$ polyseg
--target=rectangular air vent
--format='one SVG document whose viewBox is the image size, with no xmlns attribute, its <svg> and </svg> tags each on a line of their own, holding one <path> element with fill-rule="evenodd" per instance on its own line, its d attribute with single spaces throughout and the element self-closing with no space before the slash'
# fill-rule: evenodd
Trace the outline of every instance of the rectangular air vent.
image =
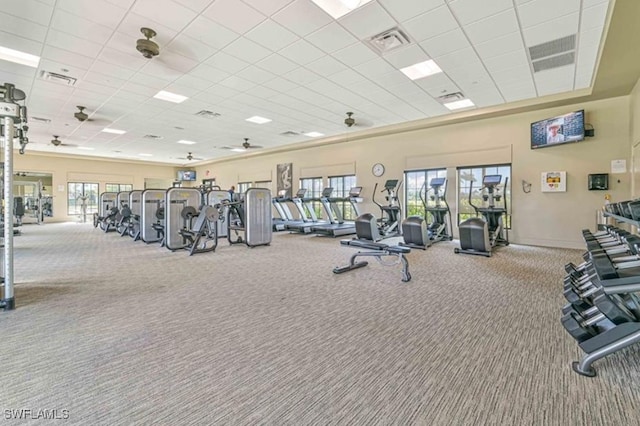
<svg viewBox="0 0 640 426">
<path fill-rule="evenodd" d="M 529 54 L 534 71 L 535 72 L 551 69 L 573 64 L 575 60 L 576 34 L 553 40 L 533 46 L 528 47 Z"/>
<path fill-rule="evenodd" d="M 378 52 L 383 54 L 409 44 L 411 43 L 409 38 L 403 31 L 396 27 L 394 27 L 372 37 L 365 41 Z"/>
<path fill-rule="evenodd" d="M 284 132 L 279 135 L 286 136 L 296 136 L 300 135 L 300 133 L 293 131 L 286 131 Z"/>
<path fill-rule="evenodd" d="M 454 92 L 456 93 L 451 93 L 440 96 L 437 98 L 439 102 L 443 104 L 453 102 L 459 101 L 467 98 L 460 92 Z"/>
<path fill-rule="evenodd" d="M 30 121 L 32 121 L 44 123 L 49 123 L 52 121 L 49 119 L 38 117 L 32 116 L 31 118 L 30 116 Z"/>
<path fill-rule="evenodd" d="M 74 86 L 77 80 L 77 79 L 72 77 L 43 70 L 41 73 L 41 78 L 44 80 L 53 82 L 69 86 Z"/>
<path fill-rule="evenodd" d="M 163 138 L 162 136 L 150 134 L 147 134 L 143 136 L 143 138 L 148 139 L 158 140 Z"/>
<path fill-rule="evenodd" d="M 220 117 L 221 115 L 222 114 L 218 113 L 212 111 L 206 110 L 202 110 L 198 112 L 195 115 L 202 117 L 211 119 L 214 118 Z"/>
</svg>

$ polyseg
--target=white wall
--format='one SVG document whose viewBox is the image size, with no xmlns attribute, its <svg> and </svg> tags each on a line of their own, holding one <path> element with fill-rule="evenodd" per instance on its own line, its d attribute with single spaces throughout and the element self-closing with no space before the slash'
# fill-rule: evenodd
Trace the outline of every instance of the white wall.
<svg viewBox="0 0 640 426">
<path fill-rule="evenodd" d="M 364 187 L 363 196 L 365 200 L 362 210 L 380 213 L 370 200 L 374 184 L 388 178 L 402 178 L 404 171 L 430 167 L 447 167 L 450 181 L 449 200 L 455 219 L 456 193 L 456 167 L 511 162 L 513 189 L 512 203 L 513 227 L 510 237 L 516 243 L 563 247 L 583 247 L 581 229 L 594 227 L 596 212 L 603 205 L 605 191 L 587 191 L 587 174 L 592 173 L 609 173 L 611 160 L 623 159 L 630 163 L 630 100 L 629 96 L 464 123 L 424 129 L 281 153 L 233 159 L 196 167 L 199 176 L 214 176 L 223 189 L 240 181 L 264 180 L 269 175 L 275 184 L 276 164 L 293 162 L 294 189 L 300 177 L 310 177 L 319 173 L 325 178 L 339 171 L 356 172 L 358 184 Z M 594 126 L 597 135 L 582 142 L 532 151 L 530 147 L 530 122 L 585 108 L 587 122 Z M 541 174 L 545 171 L 567 171 L 568 189 L 566 193 L 541 193 L 540 188 Z M 616 200 L 629 198 L 630 192 L 630 173 L 611 176 L 609 194 Z M 382 179 L 377 179 L 371 175 L 371 166 L 378 161 L 384 163 L 386 171 Z M 521 188 L 522 179 L 534 184 L 531 193 L 525 194 Z"/>
</svg>

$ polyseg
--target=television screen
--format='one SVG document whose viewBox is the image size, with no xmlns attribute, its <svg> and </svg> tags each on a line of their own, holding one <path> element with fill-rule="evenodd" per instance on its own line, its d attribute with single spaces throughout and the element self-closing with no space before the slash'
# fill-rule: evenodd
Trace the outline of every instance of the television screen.
<svg viewBox="0 0 640 426">
<path fill-rule="evenodd" d="M 181 181 L 196 181 L 196 171 L 184 170 L 182 171 L 178 171 L 178 180 Z"/>
<path fill-rule="evenodd" d="M 563 115 L 539 121 L 531 124 L 531 149 L 535 149 L 550 146 L 554 146 L 583 140 L 585 136 L 584 125 L 584 110 L 580 110 Z"/>
</svg>

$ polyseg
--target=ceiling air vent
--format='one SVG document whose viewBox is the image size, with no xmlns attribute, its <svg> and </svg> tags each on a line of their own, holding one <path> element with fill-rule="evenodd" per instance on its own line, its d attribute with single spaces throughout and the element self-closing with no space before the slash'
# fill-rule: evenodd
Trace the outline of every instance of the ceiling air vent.
<svg viewBox="0 0 640 426">
<path fill-rule="evenodd" d="M 43 70 L 41 73 L 41 78 L 44 80 L 53 82 L 69 86 L 74 86 L 77 80 L 77 79 L 72 77 Z"/>
<path fill-rule="evenodd" d="M 222 114 L 218 113 L 212 111 L 206 110 L 202 110 L 198 112 L 195 115 L 202 117 L 211 119 L 214 118 L 220 117 L 221 115 Z"/>
<path fill-rule="evenodd" d="M 534 72 L 539 72 L 545 70 L 551 69 L 573 64 L 575 60 L 576 34 L 568 36 L 542 43 L 528 48 Z"/>
<path fill-rule="evenodd" d="M 443 104 L 453 102 L 459 101 L 467 98 L 460 92 L 456 92 L 454 93 L 450 93 L 440 96 L 437 98 L 439 102 Z"/>
<path fill-rule="evenodd" d="M 376 51 L 383 54 L 409 44 L 411 43 L 408 37 L 403 31 L 396 27 L 394 27 L 370 38 L 367 41 Z"/>
<path fill-rule="evenodd" d="M 300 133 L 293 131 L 286 131 L 284 132 L 279 135 L 286 136 L 298 136 Z"/>
<path fill-rule="evenodd" d="M 44 123 L 49 123 L 52 121 L 49 119 L 38 117 L 32 116 L 31 118 L 30 116 L 30 121 L 34 121 Z"/>
<path fill-rule="evenodd" d="M 162 136 L 150 134 L 147 134 L 143 136 L 143 138 L 148 139 L 158 140 L 163 138 Z"/>
</svg>

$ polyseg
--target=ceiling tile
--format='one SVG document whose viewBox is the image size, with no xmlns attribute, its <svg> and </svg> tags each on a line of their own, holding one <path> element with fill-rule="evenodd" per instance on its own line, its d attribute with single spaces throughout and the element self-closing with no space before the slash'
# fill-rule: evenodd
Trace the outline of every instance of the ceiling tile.
<svg viewBox="0 0 640 426">
<path fill-rule="evenodd" d="M 213 2 L 215 0 L 179 0 L 180 4 L 194 11 L 199 13 L 201 12 Z"/>
<path fill-rule="evenodd" d="M 317 74 L 303 67 L 299 67 L 283 75 L 282 77 L 299 85 L 306 85 L 320 79 L 322 77 Z"/>
<path fill-rule="evenodd" d="M 583 9 L 590 8 L 588 7 L 594 6 L 601 3 L 608 3 L 611 1 L 609 0 L 582 0 L 582 5 Z"/>
<path fill-rule="evenodd" d="M 223 71 L 209 65 L 204 64 L 200 64 L 188 73 L 190 74 L 188 75 L 198 78 L 206 80 L 210 82 L 215 83 L 219 82 L 228 77 L 230 73 Z"/>
<path fill-rule="evenodd" d="M 378 76 L 384 75 L 392 72 L 397 71 L 396 69 L 382 58 L 377 58 L 352 68 L 361 74 L 371 79 L 374 79 Z"/>
<path fill-rule="evenodd" d="M 15 16 L 19 18 L 26 19 L 44 26 L 48 26 L 53 12 L 53 7 L 47 5 L 43 3 L 32 0 L 22 0 L 18 1 L 7 1 L 2 3 L 2 12 Z"/>
<path fill-rule="evenodd" d="M 474 49 L 470 48 L 466 48 L 441 56 L 435 57 L 434 59 L 437 64 L 446 72 L 448 68 L 456 68 L 461 67 L 466 65 L 480 62 L 480 60 L 476 53 Z"/>
<path fill-rule="evenodd" d="M 305 40 L 300 38 L 299 40 L 279 51 L 279 54 L 301 65 L 305 65 L 318 59 L 326 55 L 323 52 Z"/>
<path fill-rule="evenodd" d="M 527 55 L 524 50 L 519 50 L 515 51 L 512 51 L 505 54 L 482 60 L 490 73 L 506 69 L 518 67 L 529 67 L 529 61 Z"/>
<path fill-rule="evenodd" d="M 85 39 L 70 35 L 56 30 L 50 29 L 47 38 L 47 45 L 69 50 L 76 53 L 89 57 L 94 58 L 99 54 L 102 46 L 98 44 Z"/>
<path fill-rule="evenodd" d="M 375 59 L 380 57 L 370 48 L 361 42 L 358 42 L 332 53 L 332 56 L 347 66 L 354 67 L 368 61 Z"/>
<path fill-rule="evenodd" d="M 56 7 L 60 9 L 102 25 L 115 29 L 125 15 L 127 9 L 102 1 L 92 1 L 88 2 L 83 0 L 58 0 Z"/>
<path fill-rule="evenodd" d="M 224 49 L 224 52 L 249 63 L 257 62 L 265 58 L 271 54 L 269 50 L 246 38 L 240 37 L 233 42 Z"/>
<path fill-rule="evenodd" d="M 404 28 L 415 41 L 420 42 L 458 28 L 458 24 L 448 7 L 442 6 L 411 19 L 403 23 Z"/>
<path fill-rule="evenodd" d="M 500 37 L 497 37 L 485 42 L 476 44 L 475 48 L 481 58 L 486 59 L 501 55 L 510 52 L 518 50 L 524 50 L 524 45 L 520 31 L 517 31 Z"/>
<path fill-rule="evenodd" d="M 124 34 L 122 42 L 127 47 L 127 51 L 136 51 L 135 46 L 136 40 L 144 38 L 140 28 L 147 27 L 153 29 L 157 34 L 153 37 L 153 41 L 159 45 L 161 50 L 178 34 L 178 31 L 154 21 L 147 17 L 136 13 L 130 12 L 124 18 L 118 27 L 116 35 L 120 36 Z"/>
<path fill-rule="evenodd" d="M 488 88 L 482 88 L 482 90 L 469 90 L 464 94 L 473 101 L 477 108 L 481 108 L 501 104 L 505 102 L 501 94 L 495 86 Z"/>
<path fill-rule="evenodd" d="M 473 89 L 477 86 L 485 86 L 494 84 L 491 75 L 486 71 L 481 63 L 478 62 L 447 70 L 447 74 L 450 79 L 455 82 L 457 86 L 461 88 L 465 93 L 467 89 Z"/>
<path fill-rule="evenodd" d="M 202 91 L 212 86 L 212 82 L 208 80 L 200 78 L 190 74 L 186 74 L 181 77 L 175 81 L 177 85 L 195 89 Z"/>
<path fill-rule="evenodd" d="M 399 21 L 405 21 L 417 16 L 428 11 L 436 8 L 445 4 L 445 0 L 432 0 L 410 1 L 386 0 L 378 0 L 381 5 L 396 19 Z"/>
<path fill-rule="evenodd" d="M 42 48 L 42 44 L 33 40 L 28 39 L 12 34 L 0 31 L 0 45 L 9 48 L 31 54 L 36 55 L 40 55 Z"/>
<path fill-rule="evenodd" d="M 228 72 L 232 74 L 237 72 L 249 66 L 249 63 L 246 62 L 228 54 L 222 51 L 221 51 L 216 54 L 206 61 L 206 64 L 213 66 L 223 71 Z"/>
<path fill-rule="evenodd" d="M 278 75 L 281 75 L 294 69 L 298 67 L 295 63 L 285 58 L 278 54 L 273 54 L 262 60 L 256 63 L 257 66 Z"/>
<path fill-rule="evenodd" d="M 88 70 L 91 65 L 87 60 L 86 64 L 87 68 L 84 68 L 70 65 L 67 63 L 62 63 L 45 58 L 42 58 L 39 65 L 38 70 L 38 75 L 42 71 L 52 72 L 63 75 L 72 77 L 77 79 L 81 79 Z M 22 67 L 27 69 L 31 69 L 33 68 L 27 67 Z M 21 65 L 15 64 L 16 68 Z"/>
<path fill-rule="evenodd" d="M 513 9 L 513 5 L 512 0 L 484 0 L 480 2 L 475 0 L 457 0 L 449 2 L 449 6 L 460 23 L 460 24 L 465 25 L 475 21 L 483 19 L 499 13 L 509 9 Z"/>
<path fill-rule="evenodd" d="M 434 97 L 442 96 L 444 94 L 450 93 L 454 93 L 460 91 L 456 84 L 443 73 L 440 73 L 421 79 L 415 81 L 415 83 L 423 89 L 430 95 Z"/>
<path fill-rule="evenodd" d="M 438 36 L 430 38 L 419 43 L 419 44 L 426 52 L 426 53 L 432 57 L 441 56 L 465 48 L 470 47 L 470 44 L 466 36 L 461 29 L 458 28 L 451 31 L 446 32 Z"/>
<path fill-rule="evenodd" d="M 274 79 L 264 83 L 262 86 L 266 87 L 273 90 L 284 93 L 298 86 L 298 85 L 290 81 L 280 77 Z"/>
<path fill-rule="evenodd" d="M 338 22 L 358 38 L 364 40 L 396 26 L 397 22 L 376 2 L 370 2 L 339 19 Z"/>
<path fill-rule="evenodd" d="M 271 80 L 276 77 L 275 74 L 258 67 L 254 66 L 250 66 L 239 72 L 236 75 L 242 78 L 257 84 L 261 84 L 267 81 Z"/>
<path fill-rule="evenodd" d="M 522 80 L 515 82 L 507 84 L 499 84 L 498 86 L 501 93 L 504 99 L 508 102 L 515 102 L 521 100 L 532 98 L 537 96 L 534 84 L 532 78 L 527 80 Z"/>
<path fill-rule="evenodd" d="M 608 7 L 608 3 L 601 3 L 594 6 L 587 8 L 585 8 L 582 12 L 580 27 L 580 30 L 583 31 L 588 29 L 600 27 L 604 25 L 607 13 Z"/>
<path fill-rule="evenodd" d="M 247 5 L 236 0 L 216 0 L 203 14 L 208 18 L 226 27 L 239 34 L 243 34 L 253 28 L 266 19 L 264 15 Z"/>
<path fill-rule="evenodd" d="M 243 0 L 243 1 L 259 11 L 266 16 L 270 16 L 282 9 L 286 6 L 292 2 L 292 0 L 271 0 L 267 1 L 261 0 Z"/>
<path fill-rule="evenodd" d="M 239 37 L 239 35 L 223 26 L 203 16 L 198 16 L 183 32 L 183 34 L 193 38 L 210 46 L 217 49 L 222 49 L 234 40 Z"/>
<path fill-rule="evenodd" d="M 357 40 L 336 22 L 333 22 L 328 25 L 306 37 L 306 40 L 310 42 L 327 53 L 331 53 L 355 43 Z"/>
<path fill-rule="evenodd" d="M 113 33 L 113 29 L 96 23 L 61 10 L 55 10 L 51 24 L 51 28 L 55 29 L 68 34 L 97 43 L 102 44 L 106 43 Z"/>
<path fill-rule="evenodd" d="M 518 6 L 518 15 L 522 27 L 526 28 L 547 22 L 551 18 L 557 18 L 572 13 L 579 12 L 581 0 L 565 0 L 560 2 L 553 0 L 534 0 L 525 4 Z M 552 16 L 548 11 L 553 11 Z"/>
<path fill-rule="evenodd" d="M 579 25 L 579 13 L 573 13 L 575 14 L 566 15 L 562 17 L 551 20 L 539 25 L 527 28 L 523 30 L 526 46 L 532 46 L 577 33 Z"/>
<path fill-rule="evenodd" d="M 519 30 L 519 27 L 514 9 L 510 9 L 505 11 L 484 19 L 464 26 L 464 29 L 467 35 L 473 44 L 478 44 Z"/>
<path fill-rule="evenodd" d="M 493 78 L 499 86 L 505 84 L 514 84 L 519 81 L 532 79 L 532 71 L 528 63 L 523 65 L 515 66 L 516 67 L 511 66 L 504 68 L 499 68 L 495 70 L 490 71 L 490 73 Z"/>
<path fill-rule="evenodd" d="M 140 14 L 154 21 L 160 22 L 164 25 L 177 31 L 181 30 L 198 15 L 197 13 L 171 0 L 165 0 L 160 3 L 155 0 L 137 0 L 132 9 L 133 12 Z"/>
<path fill-rule="evenodd" d="M 104 47 L 98 57 L 98 60 L 132 70 L 138 70 L 144 66 L 149 61 L 136 52 L 134 53 L 127 53 L 108 47 Z"/>
<path fill-rule="evenodd" d="M 361 82 L 365 79 L 362 75 L 355 71 L 351 69 L 346 69 L 327 77 L 331 81 L 337 84 L 342 86 L 347 87 L 353 84 Z"/>
<path fill-rule="evenodd" d="M 2 31 L 5 32 L 11 33 L 20 37 L 32 40 L 41 43 L 45 41 L 47 31 L 47 27 L 25 19 L 0 12 L 0 19 L 2 22 Z"/>
<path fill-rule="evenodd" d="M 398 69 L 406 67 L 430 59 L 429 55 L 424 52 L 420 46 L 414 44 L 391 51 L 384 55 L 385 60 Z"/>
<path fill-rule="evenodd" d="M 205 60 L 218 51 L 219 50 L 188 36 L 180 34 L 165 48 L 173 52 L 200 62 Z"/>
<path fill-rule="evenodd" d="M 603 27 L 596 27 L 581 31 L 579 35 L 578 46 L 578 50 L 587 49 L 593 49 L 597 50 L 603 36 Z"/>
<path fill-rule="evenodd" d="M 263 46 L 273 51 L 278 51 L 299 39 L 297 35 L 286 29 L 277 23 L 269 19 L 267 19 L 250 31 L 246 33 L 246 37 Z"/>
<path fill-rule="evenodd" d="M 535 73 L 534 76 L 535 83 L 539 96 L 543 96 L 573 90 L 575 69 L 575 65 L 570 65 L 562 67 Z"/>
<path fill-rule="evenodd" d="M 319 8 L 309 0 L 295 0 L 283 9 L 272 16 L 272 19 L 296 34 L 302 37 L 307 35 L 332 22 L 331 18 Z"/>
<path fill-rule="evenodd" d="M 307 65 L 308 68 L 312 70 L 321 75 L 328 76 L 332 75 L 336 73 L 348 69 L 345 65 L 333 58 L 332 56 L 327 55 Z"/>
</svg>

